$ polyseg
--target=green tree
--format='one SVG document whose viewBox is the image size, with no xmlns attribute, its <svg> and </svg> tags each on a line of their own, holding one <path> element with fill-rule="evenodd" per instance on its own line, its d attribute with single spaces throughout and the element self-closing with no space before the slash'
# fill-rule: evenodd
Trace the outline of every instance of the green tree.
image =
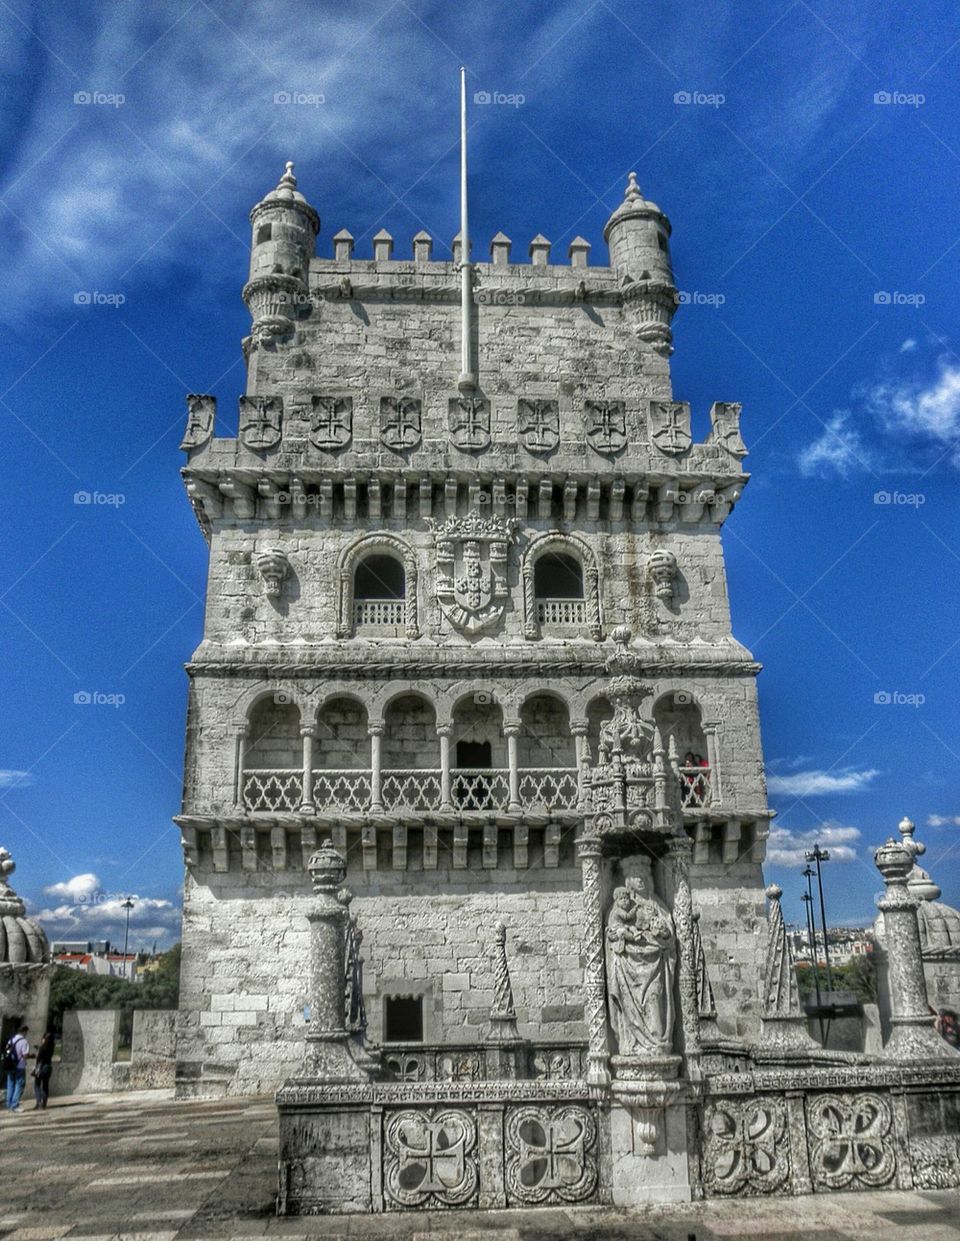
<svg viewBox="0 0 960 1241">
<path fill-rule="evenodd" d="M 64 1012 L 80 1009 L 118 1009 L 123 1010 L 176 1008 L 179 1000 L 179 974 L 181 947 L 179 943 L 158 957 L 157 967 L 145 975 L 142 982 L 132 983 L 120 978 L 85 974 L 61 965 L 54 970 L 51 985 L 48 1025 L 58 1034 L 62 1032 Z"/>
</svg>

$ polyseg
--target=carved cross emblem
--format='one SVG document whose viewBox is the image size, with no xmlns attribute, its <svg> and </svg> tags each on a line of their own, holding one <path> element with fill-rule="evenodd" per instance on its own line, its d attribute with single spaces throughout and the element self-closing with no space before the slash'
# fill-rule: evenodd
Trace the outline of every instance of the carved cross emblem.
<svg viewBox="0 0 960 1241">
<path fill-rule="evenodd" d="M 213 429 L 216 407 L 216 398 L 209 395 L 189 394 L 186 399 L 188 408 L 188 420 L 183 439 L 180 446 L 181 450 L 186 450 L 200 446 L 210 438 Z"/>
<path fill-rule="evenodd" d="M 670 455 L 677 455 L 689 449 L 691 442 L 689 405 L 677 402 L 650 402 L 650 416 L 651 442 L 663 452 Z"/>
<path fill-rule="evenodd" d="M 718 1103 L 708 1118 L 705 1153 L 709 1156 L 710 1181 L 723 1194 L 740 1193 L 745 1187 L 754 1192 L 773 1192 L 786 1178 L 789 1172 L 789 1164 L 782 1147 L 786 1124 L 783 1100 L 761 1097 L 741 1102 L 731 1100 Z"/>
<path fill-rule="evenodd" d="M 342 449 L 348 445 L 352 436 L 352 397 L 316 396 L 312 396 L 312 409 L 310 439 L 313 445 L 319 449 L 330 450 Z"/>
<path fill-rule="evenodd" d="M 530 1204 L 562 1201 L 573 1202 L 584 1199 L 592 1193 L 596 1182 L 596 1162 L 591 1153 L 596 1141 L 596 1123 L 588 1109 L 576 1104 L 557 1107 L 525 1106 L 511 1112 L 506 1125 L 506 1186 L 510 1200 Z"/>
<path fill-rule="evenodd" d="M 380 404 L 381 440 L 386 446 L 396 451 L 409 450 L 417 445 L 421 438 L 421 400 L 409 397 L 383 397 Z"/>
<path fill-rule="evenodd" d="M 739 403 L 715 402 L 712 406 L 710 412 L 712 428 L 707 442 L 718 445 L 735 457 L 741 459 L 747 455 L 747 449 L 740 432 L 740 419 L 742 407 Z"/>
<path fill-rule="evenodd" d="M 892 1179 L 896 1165 L 896 1158 L 888 1136 L 892 1122 L 889 1104 L 882 1096 L 866 1093 L 855 1096 L 819 1096 L 807 1100 L 807 1119 L 811 1140 L 811 1168 L 815 1181 L 835 1190 L 855 1185 L 877 1188 Z"/>
<path fill-rule="evenodd" d="M 282 398 L 278 396 L 268 397 L 240 396 L 239 438 L 244 445 L 255 450 L 262 450 L 275 446 L 281 439 Z"/>
<path fill-rule="evenodd" d="M 521 1129 L 520 1142 L 520 1156 L 521 1168 L 527 1167 L 533 1176 L 540 1170 L 536 1183 L 544 1188 L 554 1189 L 566 1184 L 576 1182 L 581 1173 L 584 1150 L 584 1135 L 582 1126 L 559 1119 L 551 1119 L 544 1122 L 534 1140 L 525 1139 Z"/>
<path fill-rule="evenodd" d="M 559 444 L 559 412 L 558 403 L 552 400 L 520 399 L 518 403 L 518 431 L 521 442 L 531 452 L 550 452 Z"/>
<path fill-rule="evenodd" d="M 460 1205 L 474 1194 L 478 1179 L 476 1163 L 470 1156 L 476 1141 L 475 1125 L 469 1115 L 450 1108 L 434 1114 L 409 1110 L 396 1113 L 388 1119 L 386 1130 L 385 1190 L 393 1200 L 407 1206 L 420 1206 L 432 1200 L 444 1205 Z"/>
<path fill-rule="evenodd" d="M 486 448 L 490 442 L 490 411 L 489 402 L 483 397 L 458 397 L 450 400 L 449 407 L 451 440 L 456 447 L 468 451 L 476 451 Z"/>
<path fill-rule="evenodd" d="M 620 452 L 627 444 L 624 403 L 620 401 L 586 401 L 585 406 L 585 435 L 590 446 L 600 453 L 608 454 Z"/>
</svg>

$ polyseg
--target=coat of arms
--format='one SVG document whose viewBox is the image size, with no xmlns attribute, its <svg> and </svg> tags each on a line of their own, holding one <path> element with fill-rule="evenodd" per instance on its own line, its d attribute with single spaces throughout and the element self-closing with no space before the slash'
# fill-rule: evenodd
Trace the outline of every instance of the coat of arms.
<svg viewBox="0 0 960 1241">
<path fill-rule="evenodd" d="M 264 397 L 240 396 L 239 438 L 246 447 L 257 450 L 264 450 L 275 446 L 281 440 L 282 398 L 278 396 Z"/>
<path fill-rule="evenodd" d="M 432 522 L 437 561 L 437 598 L 442 611 L 454 627 L 470 635 L 489 629 L 501 619 L 509 593 L 506 579 L 508 548 L 515 535 L 517 520 L 473 512 L 464 517 L 451 517 L 441 523 Z"/>
<path fill-rule="evenodd" d="M 560 438 L 559 429 L 559 405 L 555 400 L 525 399 L 518 400 L 518 432 L 521 443 L 530 451 L 536 453 L 543 453 L 551 451 L 557 447 Z"/>
<path fill-rule="evenodd" d="M 705 443 L 717 445 L 738 459 L 745 457 L 748 451 L 740 433 L 740 419 L 742 407 L 740 403 L 716 402 L 711 406 L 710 414 L 712 429 Z"/>
<path fill-rule="evenodd" d="M 415 448 L 420 441 L 422 432 L 421 421 L 421 399 L 410 397 L 382 397 L 380 404 L 380 434 L 382 442 L 388 447 L 396 451 L 403 451 Z"/>
<path fill-rule="evenodd" d="M 451 440 L 455 447 L 467 451 L 476 451 L 486 448 L 490 442 L 490 404 L 484 397 L 465 397 L 451 398 L 449 405 L 450 427 Z"/>
<path fill-rule="evenodd" d="M 351 397 L 320 396 L 314 395 L 312 399 L 312 408 L 310 430 L 310 441 L 316 448 L 324 450 L 336 450 L 346 448 L 352 437 L 352 423 L 353 403 Z"/>
<path fill-rule="evenodd" d="M 216 408 L 216 396 L 189 394 L 186 398 L 188 410 L 188 420 L 183 439 L 180 445 L 181 450 L 189 450 L 200 446 L 210 439 L 213 430 Z"/>
<path fill-rule="evenodd" d="M 690 448 L 692 441 L 690 426 L 690 408 L 688 403 L 652 401 L 650 405 L 650 437 L 652 442 L 660 451 L 670 455 L 678 455 Z"/>
<path fill-rule="evenodd" d="M 620 452 L 626 446 L 627 440 L 625 417 L 625 404 L 621 401 L 586 401 L 585 406 L 585 435 L 588 443 L 599 453 L 610 454 Z"/>
</svg>

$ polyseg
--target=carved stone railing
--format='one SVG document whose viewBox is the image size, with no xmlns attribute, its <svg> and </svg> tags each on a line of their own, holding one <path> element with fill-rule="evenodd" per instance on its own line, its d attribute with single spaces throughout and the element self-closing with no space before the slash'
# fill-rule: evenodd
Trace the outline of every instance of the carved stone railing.
<svg viewBox="0 0 960 1241">
<path fill-rule="evenodd" d="M 536 602 L 536 611 L 537 621 L 540 626 L 565 625 L 576 626 L 585 626 L 587 622 L 587 611 L 585 599 L 566 598 L 562 599 L 538 598 Z"/>
<path fill-rule="evenodd" d="M 404 626 L 406 617 L 406 600 L 359 600 L 354 603 L 353 619 L 355 627 L 391 629 Z"/>
<path fill-rule="evenodd" d="M 478 769 L 456 768 L 451 771 L 451 784 L 453 806 L 466 810 L 474 811 L 507 809 L 510 802 L 510 782 L 508 769 Z"/>
<path fill-rule="evenodd" d="M 579 793 L 578 772 L 576 768 L 522 768 L 519 773 L 519 797 L 521 805 L 528 809 L 536 808 L 545 810 L 560 809 L 575 809 L 578 803 Z"/>
<path fill-rule="evenodd" d="M 370 771 L 363 769 L 314 769 L 312 778 L 313 788 L 313 803 L 319 812 L 334 810 L 349 812 L 362 812 L 369 806 L 371 795 L 371 784 Z"/>
<path fill-rule="evenodd" d="M 439 770 L 429 769 L 384 769 L 381 774 L 381 797 L 385 809 L 391 811 L 400 810 L 425 811 L 438 809 L 441 802 L 441 774 Z"/>
<path fill-rule="evenodd" d="M 713 800 L 712 791 L 711 768 L 702 766 L 679 767 L 681 798 L 681 804 L 684 809 L 694 809 L 709 806 Z"/>
<path fill-rule="evenodd" d="M 248 811 L 298 811 L 302 801 L 303 769 L 246 769 L 243 774 L 242 789 L 243 805 Z"/>
<path fill-rule="evenodd" d="M 463 1082 L 483 1081 L 495 1075 L 488 1071 L 487 1057 L 497 1049 L 476 1045 L 457 1046 L 415 1043 L 386 1043 L 381 1046 L 381 1074 L 388 1081 L 413 1082 L 436 1081 Z M 586 1045 L 564 1043 L 524 1044 L 520 1050 L 521 1077 L 528 1080 L 570 1081 L 583 1079 L 586 1051 Z"/>
</svg>

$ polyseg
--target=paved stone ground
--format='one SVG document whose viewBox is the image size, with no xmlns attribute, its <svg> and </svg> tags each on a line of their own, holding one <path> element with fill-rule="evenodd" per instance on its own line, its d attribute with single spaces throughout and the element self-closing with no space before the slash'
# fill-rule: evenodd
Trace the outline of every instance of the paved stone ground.
<svg viewBox="0 0 960 1241">
<path fill-rule="evenodd" d="M 164 1091 L 54 1100 L 46 1113 L 0 1114 L 0 1237 L 5 1241 L 58 1241 L 62 1237 L 99 1241 L 194 1241 L 247 1237 L 406 1238 L 415 1241 L 733 1241 L 887 1241 L 960 1241 L 960 1192 L 842 1194 L 786 1200 L 714 1202 L 627 1212 L 586 1208 L 487 1213 L 434 1213 L 279 1220 L 273 1214 L 277 1143 L 274 1107 L 268 1098 L 175 1104 Z"/>
</svg>

